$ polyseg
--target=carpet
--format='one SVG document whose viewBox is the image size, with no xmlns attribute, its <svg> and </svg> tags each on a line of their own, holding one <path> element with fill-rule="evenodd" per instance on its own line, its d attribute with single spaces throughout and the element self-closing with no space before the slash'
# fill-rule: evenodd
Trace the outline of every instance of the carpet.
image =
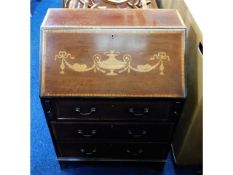
<svg viewBox="0 0 233 175">
<path fill-rule="evenodd" d="M 154 169 L 149 167 L 93 167 L 80 167 L 67 169 L 62 171 L 57 161 L 55 152 L 49 132 L 40 102 L 39 95 L 39 54 L 40 32 L 40 26 L 42 22 L 48 8 L 62 8 L 62 0 L 31 0 L 31 62 L 31 74 L 30 72 L 31 80 L 31 174 L 34 175 L 195 175 L 196 169 L 192 167 L 190 168 L 175 168 L 173 164 L 171 154 L 168 155 L 167 162 L 162 173 Z"/>
</svg>

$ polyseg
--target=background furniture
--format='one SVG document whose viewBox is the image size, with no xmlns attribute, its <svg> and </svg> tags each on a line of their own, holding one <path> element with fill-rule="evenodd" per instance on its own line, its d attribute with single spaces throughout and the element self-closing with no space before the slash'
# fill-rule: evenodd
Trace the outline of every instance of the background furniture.
<svg viewBox="0 0 233 175">
<path fill-rule="evenodd" d="M 122 1 L 116 0 L 62 0 L 63 9 L 64 8 L 97 8 L 101 9 L 110 8 L 123 8 L 136 9 L 141 8 L 145 9 L 149 8 L 153 8 L 157 9 L 158 7 L 155 0 L 120 0 Z"/>
<path fill-rule="evenodd" d="M 187 28 L 187 41 L 186 54 L 187 86 L 187 90 L 188 94 L 183 113 L 177 126 L 175 134 L 173 140 L 172 144 L 174 159 L 177 165 L 202 165 L 202 145 L 203 141 L 202 134 L 202 104 L 203 96 L 202 87 L 203 83 L 202 76 L 203 58 L 202 54 L 203 50 L 202 41 L 202 34 L 198 26 L 185 2 L 182 0 L 158 0 L 157 3 L 160 8 L 165 8 L 178 9 L 182 17 Z"/>
</svg>

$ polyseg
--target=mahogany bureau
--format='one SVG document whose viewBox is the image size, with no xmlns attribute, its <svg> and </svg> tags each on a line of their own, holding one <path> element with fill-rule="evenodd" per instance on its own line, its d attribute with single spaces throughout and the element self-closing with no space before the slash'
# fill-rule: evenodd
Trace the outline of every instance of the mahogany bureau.
<svg viewBox="0 0 233 175">
<path fill-rule="evenodd" d="M 49 9 L 41 27 L 41 62 L 40 66 L 41 74 L 40 96 L 44 111 L 51 134 L 59 162 L 69 162 L 73 161 L 86 162 L 142 162 L 164 163 L 167 157 L 174 128 L 179 118 L 186 95 L 184 50 L 185 52 L 185 27 L 179 14 L 176 10 L 139 10 L 125 10 L 67 9 Z"/>
</svg>

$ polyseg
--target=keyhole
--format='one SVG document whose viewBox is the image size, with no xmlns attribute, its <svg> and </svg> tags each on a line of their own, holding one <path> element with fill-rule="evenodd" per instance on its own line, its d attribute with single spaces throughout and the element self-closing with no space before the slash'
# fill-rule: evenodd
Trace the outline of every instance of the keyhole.
<svg viewBox="0 0 233 175">
<path fill-rule="evenodd" d="M 114 39 L 114 35 L 112 35 L 112 39 Z"/>
<path fill-rule="evenodd" d="M 201 42 L 199 44 L 199 49 L 202 55 L 203 55 L 203 46 Z"/>
</svg>

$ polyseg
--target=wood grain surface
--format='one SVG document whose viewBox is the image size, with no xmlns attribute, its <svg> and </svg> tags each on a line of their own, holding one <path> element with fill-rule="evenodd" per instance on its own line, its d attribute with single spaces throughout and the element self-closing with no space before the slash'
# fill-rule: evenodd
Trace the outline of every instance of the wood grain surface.
<svg viewBox="0 0 233 175">
<path fill-rule="evenodd" d="M 62 13 L 57 13 L 56 9 L 55 11 L 50 11 L 44 24 L 47 28 L 42 28 L 41 79 L 41 96 L 45 97 L 54 96 L 79 96 L 120 97 L 180 97 L 182 98 L 186 96 L 185 86 L 184 53 L 185 31 L 184 26 L 181 25 L 182 29 L 173 27 L 165 29 L 158 29 L 161 23 L 167 19 L 166 25 L 175 21 L 179 21 L 178 16 L 174 16 L 175 20 L 171 20 L 170 15 L 176 14 L 174 10 L 166 10 L 158 11 L 159 16 L 155 11 L 140 11 L 139 15 L 143 15 L 151 16 L 151 20 L 133 17 L 133 21 L 129 20 L 128 25 L 134 24 L 135 26 L 140 24 L 140 28 L 135 29 L 131 27 L 123 29 L 114 29 L 115 25 L 126 25 L 126 20 L 117 20 L 113 16 L 117 15 L 122 19 L 126 14 L 113 10 L 110 16 L 109 20 L 103 20 L 108 21 L 108 25 L 112 25 L 110 29 L 100 27 L 104 23 L 97 20 L 95 24 L 89 21 L 92 21 L 89 15 L 82 21 L 76 22 L 72 19 L 89 12 L 71 10 L 70 12 Z M 62 24 L 61 19 L 69 18 L 65 20 L 73 21 L 74 29 L 66 28 L 66 24 Z M 106 13 L 103 11 L 93 11 L 97 16 Z M 92 28 L 79 28 L 82 24 L 92 26 Z M 143 27 L 151 25 L 154 23 L 155 28 L 148 29 Z M 53 25 L 60 26 L 54 30 Z M 58 21 L 60 15 L 64 14 L 62 18 Z M 60 14 L 56 17 L 55 18 L 55 14 Z M 132 10 L 128 12 L 134 13 Z M 76 11 L 76 15 L 72 14 Z"/>
<path fill-rule="evenodd" d="M 50 27 L 48 28 L 55 27 L 60 27 L 64 28 L 71 27 L 83 27 L 81 28 L 90 27 L 101 28 L 105 27 L 109 28 L 110 27 L 118 27 L 122 28 L 127 27 L 139 27 L 168 28 L 185 28 L 183 21 L 179 17 L 179 15 L 177 11 L 173 9 L 124 9 L 119 10 L 117 9 L 106 9 L 102 10 L 96 9 L 68 9 L 65 8 L 61 9 L 48 9 L 47 14 L 42 25 L 43 28 Z"/>
</svg>

